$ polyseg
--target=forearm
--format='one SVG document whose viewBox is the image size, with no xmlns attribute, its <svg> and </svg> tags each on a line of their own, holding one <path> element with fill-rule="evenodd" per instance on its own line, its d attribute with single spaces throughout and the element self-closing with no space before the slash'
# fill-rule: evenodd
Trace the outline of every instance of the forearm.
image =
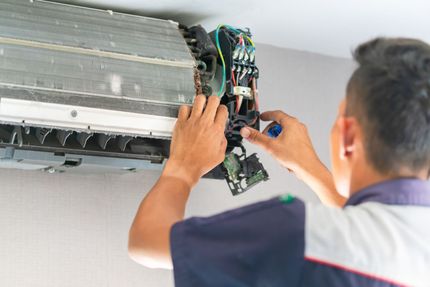
<svg viewBox="0 0 430 287">
<path fill-rule="evenodd" d="M 261 114 L 260 118 L 264 121 L 272 121 L 262 133 L 252 128 L 246 127 L 241 130 L 241 136 L 252 143 L 257 145 L 269 152 L 272 156 L 278 160 L 280 164 L 289 170 L 294 172 L 296 176 L 305 182 L 318 196 L 324 204 L 341 207 L 347 200 L 338 194 L 335 187 L 333 178 L 329 171 L 321 162 L 316 154 L 307 130 L 306 126 L 295 118 L 288 115 L 280 111 L 269 111 Z M 272 138 L 267 135 L 268 130 L 275 124 L 282 125 L 282 131 L 276 138 Z"/>
<path fill-rule="evenodd" d="M 323 203 L 332 206 L 341 207 L 346 203 L 346 198 L 341 196 L 337 191 L 334 182 L 332 175 L 330 172 L 318 158 L 313 161 L 307 162 L 307 165 L 300 168 L 298 172 L 297 176 L 302 180 L 314 191 L 321 201 Z"/>
<path fill-rule="evenodd" d="M 149 267 L 172 268 L 170 249 L 170 230 L 175 223 L 183 219 L 186 203 L 192 187 L 197 183 L 200 177 L 212 169 L 224 160 L 227 143 L 224 132 L 229 113 L 225 106 L 220 105 L 220 97 L 212 96 L 207 100 L 205 95 L 199 95 L 195 98 L 193 107 L 181 106 L 178 113 L 178 117 L 172 135 L 170 150 L 170 156 L 163 171 L 162 175 L 143 201 L 139 208 L 129 233 L 129 256 L 138 262 Z"/>
<path fill-rule="evenodd" d="M 129 253 L 132 258 L 139 263 L 149 267 L 158 268 L 171 268 L 172 264 L 170 254 L 170 230 L 173 224 L 183 219 L 187 200 L 193 184 L 181 176 L 180 170 L 175 170 L 168 162 L 162 175 L 152 189 L 141 203 L 135 218 L 130 230 L 129 239 Z"/>
</svg>

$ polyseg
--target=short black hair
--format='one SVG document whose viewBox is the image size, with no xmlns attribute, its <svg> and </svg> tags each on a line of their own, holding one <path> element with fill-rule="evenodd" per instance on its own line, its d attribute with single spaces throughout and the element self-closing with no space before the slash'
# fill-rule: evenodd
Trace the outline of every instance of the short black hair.
<svg viewBox="0 0 430 287">
<path fill-rule="evenodd" d="M 367 159 L 374 167 L 378 171 L 384 174 L 396 174 L 405 169 L 416 172 L 430 168 L 430 46 L 426 43 L 417 39 L 395 38 L 376 38 L 359 46 L 354 52 L 353 56 L 358 66 L 348 82 L 346 115 L 355 116 L 364 129 L 364 142 Z"/>
</svg>

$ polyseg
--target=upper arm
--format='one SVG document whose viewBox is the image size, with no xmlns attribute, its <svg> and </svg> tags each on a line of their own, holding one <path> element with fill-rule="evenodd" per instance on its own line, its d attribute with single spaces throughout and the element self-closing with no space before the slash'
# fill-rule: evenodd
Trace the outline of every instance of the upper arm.
<svg viewBox="0 0 430 287">
<path fill-rule="evenodd" d="M 231 211 L 207 218 L 194 218 L 175 224 L 171 230 L 170 241 L 176 286 L 286 286 L 296 286 L 304 256 L 304 204 L 297 198 L 286 204 L 276 198 Z"/>
<path fill-rule="evenodd" d="M 140 205 L 129 232 L 129 243 L 128 248 L 130 257 L 137 262 L 145 266 L 155 268 L 164 268 L 171 269 L 172 267 L 170 252 L 170 231 L 173 224 L 183 219 L 185 205 L 190 189 L 189 185 L 177 178 L 168 176 L 161 176 L 160 178 L 145 198 Z"/>
</svg>

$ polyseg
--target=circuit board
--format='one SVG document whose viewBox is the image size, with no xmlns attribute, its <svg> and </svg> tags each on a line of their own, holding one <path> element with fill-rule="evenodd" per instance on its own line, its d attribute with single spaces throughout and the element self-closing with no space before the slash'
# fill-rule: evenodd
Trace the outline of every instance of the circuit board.
<svg viewBox="0 0 430 287">
<path fill-rule="evenodd" d="M 244 149 L 242 146 L 242 154 L 231 153 L 227 154 L 222 165 L 224 170 L 226 179 L 229 187 L 233 195 L 237 195 L 242 193 L 246 191 L 258 183 L 263 181 L 267 181 L 269 177 L 267 172 L 259 161 L 258 156 L 254 153 L 247 157 Z"/>
</svg>

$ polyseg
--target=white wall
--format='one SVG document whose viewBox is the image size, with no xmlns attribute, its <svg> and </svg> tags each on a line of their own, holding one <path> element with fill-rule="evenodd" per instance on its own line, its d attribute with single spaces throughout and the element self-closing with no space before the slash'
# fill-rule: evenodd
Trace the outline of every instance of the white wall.
<svg viewBox="0 0 430 287">
<path fill-rule="evenodd" d="M 172 272 L 146 269 L 132 262 L 127 256 L 127 232 L 139 202 L 155 181 L 159 173 L 152 171 L 144 174 L 110 175 L 47 174 L 40 172 L 28 172 L 13 170 L 0 170 L 0 286 L 32 287 L 83 286 L 91 287 L 108 286 L 173 286 Z M 314 143 L 324 162 L 328 163 L 329 158 L 328 147 L 329 131 L 335 116 L 339 100 L 343 97 L 346 82 L 353 68 L 353 64 L 350 60 L 327 57 L 319 55 L 282 49 L 259 44 L 257 59 L 261 71 L 260 90 L 260 99 L 262 110 L 273 109 L 282 109 L 299 118 L 308 125 Z M 202 180 L 192 194 L 187 210 L 188 215 L 207 215 L 245 204 L 272 197 L 280 193 L 289 192 L 307 200 L 318 200 L 308 189 L 269 157 L 261 153 L 261 158 L 272 179 L 237 197 L 232 197 L 224 181 Z"/>
</svg>

